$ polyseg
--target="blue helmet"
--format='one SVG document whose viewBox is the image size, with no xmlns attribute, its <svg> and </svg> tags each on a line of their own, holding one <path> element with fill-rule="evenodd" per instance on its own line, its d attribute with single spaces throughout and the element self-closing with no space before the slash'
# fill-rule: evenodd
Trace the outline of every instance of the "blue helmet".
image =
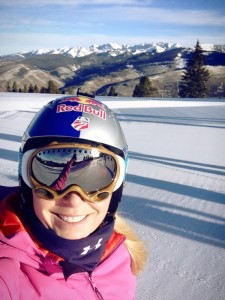
<svg viewBox="0 0 225 300">
<path fill-rule="evenodd" d="M 96 99 L 84 96 L 63 96 L 65 97 L 58 98 L 48 103 L 39 111 L 31 122 L 24 134 L 20 150 L 19 167 L 19 177 L 26 185 L 30 186 L 27 178 L 26 161 L 24 161 L 25 153 L 29 151 L 50 143 L 54 141 L 61 142 L 73 142 L 102 145 L 107 148 L 118 156 L 120 164 L 121 174 L 118 183 L 115 187 L 115 191 L 121 187 L 125 176 L 128 157 L 128 147 L 121 127 L 114 113 L 104 104 Z"/>
<path fill-rule="evenodd" d="M 104 145 L 122 157 L 126 159 L 127 151 L 127 144 L 121 127 L 114 113 L 103 103 L 94 99 L 81 96 L 68 96 L 59 98 L 50 102 L 41 109 L 33 119 L 25 132 L 22 140 L 21 151 L 23 152 L 41 145 L 43 142 L 58 139 L 62 140 L 69 139 L 75 140 L 81 142 L 92 142 Z"/>
</svg>

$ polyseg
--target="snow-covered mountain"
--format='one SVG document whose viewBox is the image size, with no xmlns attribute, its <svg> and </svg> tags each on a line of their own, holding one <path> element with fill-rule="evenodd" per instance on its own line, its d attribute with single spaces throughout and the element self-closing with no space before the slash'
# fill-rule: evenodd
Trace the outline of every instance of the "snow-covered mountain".
<svg viewBox="0 0 225 300">
<path fill-rule="evenodd" d="M 115 43 L 111 43 L 99 45 L 92 45 L 89 47 L 78 46 L 72 47 L 67 47 L 55 49 L 40 49 L 29 52 L 26 52 L 13 54 L 14 58 L 16 56 L 23 58 L 29 57 L 37 55 L 49 54 L 61 54 L 65 56 L 72 57 L 83 57 L 94 53 L 99 54 L 103 53 L 107 53 L 112 56 L 115 56 L 126 53 L 131 54 L 138 54 L 146 52 L 151 52 L 160 53 L 171 49 L 183 47 L 177 43 L 175 44 L 159 42 L 160 43 L 144 43 L 136 45 L 131 46 L 127 45 L 120 45 Z"/>
<path fill-rule="evenodd" d="M 93 53 L 98 54 L 106 53 L 112 56 L 117 56 L 123 54 L 127 54 L 134 55 L 148 52 L 155 53 L 161 53 L 170 50 L 178 48 L 187 48 L 178 43 L 171 43 L 159 42 L 157 43 L 143 43 L 131 46 L 126 44 L 120 45 L 116 43 L 111 43 L 99 45 L 92 45 L 89 47 L 80 46 L 57 48 L 59 49 L 39 49 L 28 52 L 22 52 L 1 56 L 0 57 L 9 57 L 13 58 L 22 59 L 39 55 L 55 55 L 60 54 L 64 56 L 73 58 L 78 57 L 84 57 Z M 202 49 L 205 51 L 210 52 L 212 51 L 225 52 L 225 45 L 201 44 Z"/>
<path fill-rule="evenodd" d="M 208 52 L 212 51 L 225 52 L 225 45 L 221 45 L 207 44 L 202 44 L 201 46 L 204 51 L 208 51 Z"/>
</svg>

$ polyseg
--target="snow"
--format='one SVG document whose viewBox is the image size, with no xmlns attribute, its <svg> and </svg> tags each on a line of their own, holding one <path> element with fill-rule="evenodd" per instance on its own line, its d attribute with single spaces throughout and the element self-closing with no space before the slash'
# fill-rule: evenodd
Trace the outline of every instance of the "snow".
<svg viewBox="0 0 225 300">
<path fill-rule="evenodd" d="M 208 51 L 213 51 L 214 49 L 214 44 L 202 44 L 201 46 L 203 50 Z"/>
<path fill-rule="evenodd" d="M 41 49 L 35 50 L 31 52 L 33 54 L 40 55 L 44 54 L 49 53 L 50 50 L 45 48 L 46 49 Z"/>
<path fill-rule="evenodd" d="M 120 213 L 135 230 L 144 241 L 149 250 L 149 256 L 147 264 L 143 272 L 138 279 L 137 293 L 136 300 L 200 300 L 225 300 L 225 102 L 207 99 L 193 101 L 157 99 L 153 100 L 147 99 L 100 97 L 105 103 L 115 111 L 120 121 L 125 133 L 129 147 L 130 159 L 123 200 L 120 207 Z M 36 112 L 46 103 L 60 95 L 26 94 L 0 93 L 0 138 L 1 142 L 0 157 L 1 168 L 0 173 L 1 185 L 17 185 L 17 154 L 23 132 Z"/>
<path fill-rule="evenodd" d="M 99 54 L 102 53 L 108 53 L 113 56 L 125 53 L 130 53 L 130 52 L 138 54 L 144 52 L 153 52 L 151 51 L 162 52 L 171 49 L 175 48 L 182 47 L 179 43 L 173 44 L 160 42 L 158 43 L 152 43 L 148 44 L 144 43 L 136 45 L 131 46 L 125 45 L 120 45 L 116 43 L 111 43 L 99 45 L 92 45 L 86 48 L 78 45 L 74 47 L 67 47 L 55 49 L 41 49 L 29 52 L 22 53 L 23 58 L 28 54 L 34 55 L 53 54 L 62 54 L 66 56 L 75 57 L 81 57 L 89 55 L 93 53 Z M 22 55 L 20 53 L 12 55 Z M 8 54 L 11 55 L 13 54 Z"/>
</svg>

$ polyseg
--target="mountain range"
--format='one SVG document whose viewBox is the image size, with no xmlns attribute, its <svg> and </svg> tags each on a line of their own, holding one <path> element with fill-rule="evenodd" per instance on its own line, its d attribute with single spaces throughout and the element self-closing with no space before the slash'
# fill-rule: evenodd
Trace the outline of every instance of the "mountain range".
<svg viewBox="0 0 225 300">
<path fill-rule="evenodd" d="M 49 49 L 41 49 L 29 52 L 9 54 L 10 55 L 0 56 L 0 91 L 7 91 L 7 86 L 16 81 L 18 88 L 22 89 L 24 85 L 35 84 L 40 88 L 47 85 L 48 81 L 52 80 L 62 91 L 66 91 L 80 87 L 87 92 L 91 92 L 95 91 L 98 94 L 107 93 L 110 87 L 114 86 L 119 96 L 130 96 L 135 86 L 138 82 L 141 76 L 148 76 L 158 88 L 160 97 L 177 97 L 177 86 L 185 66 L 186 61 L 192 53 L 195 48 L 186 48 L 177 43 L 173 44 L 160 42 L 162 43 L 139 44 L 134 46 L 120 45 L 114 43 L 99 45 L 93 45 L 87 48 L 80 46 L 47 50 Z M 206 64 L 209 69 L 211 76 L 209 85 L 213 95 L 217 95 L 213 91 L 225 83 L 225 45 L 203 44 L 202 47 L 206 56 Z"/>
</svg>

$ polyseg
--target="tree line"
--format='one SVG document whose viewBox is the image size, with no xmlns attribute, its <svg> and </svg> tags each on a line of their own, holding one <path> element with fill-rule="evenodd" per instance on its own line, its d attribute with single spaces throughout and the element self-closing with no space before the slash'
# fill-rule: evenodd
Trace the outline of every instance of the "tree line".
<svg viewBox="0 0 225 300">
<path fill-rule="evenodd" d="M 34 85 L 31 83 L 28 85 L 25 84 L 23 88 L 18 88 L 16 81 L 13 82 L 11 86 L 10 83 L 8 83 L 7 88 L 7 92 L 13 92 L 30 93 L 43 93 L 56 94 L 60 93 L 60 91 L 56 84 L 51 80 L 49 80 L 48 83 L 47 87 L 43 87 L 39 88 L 36 83 Z"/>
<path fill-rule="evenodd" d="M 177 95 L 182 98 L 203 98 L 209 96 L 209 87 L 208 82 L 210 78 L 210 74 L 208 70 L 205 65 L 205 56 L 201 47 L 199 41 L 197 41 L 194 52 L 187 61 L 184 71 L 179 82 L 176 87 Z M 152 83 L 148 76 L 141 76 L 139 83 L 135 87 L 133 91 L 133 97 L 151 97 L 160 96 L 158 88 Z M 36 93 L 65 93 L 65 91 L 61 92 L 52 80 L 50 80 L 47 87 L 42 87 L 40 90 L 37 85 L 30 84 L 29 86 L 25 85 L 22 89 L 18 89 L 15 80 L 11 87 L 9 83 L 6 91 L 13 92 Z M 118 95 L 114 86 L 111 86 L 108 92 L 101 95 L 112 96 L 116 96 Z M 221 83 L 221 87 L 217 87 L 218 94 L 224 97 L 225 95 L 225 90 L 224 85 L 225 84 Z M 73 88 L 69 88 L 67 92 L 70 94 L 73 94 Z"/>
</svg>

